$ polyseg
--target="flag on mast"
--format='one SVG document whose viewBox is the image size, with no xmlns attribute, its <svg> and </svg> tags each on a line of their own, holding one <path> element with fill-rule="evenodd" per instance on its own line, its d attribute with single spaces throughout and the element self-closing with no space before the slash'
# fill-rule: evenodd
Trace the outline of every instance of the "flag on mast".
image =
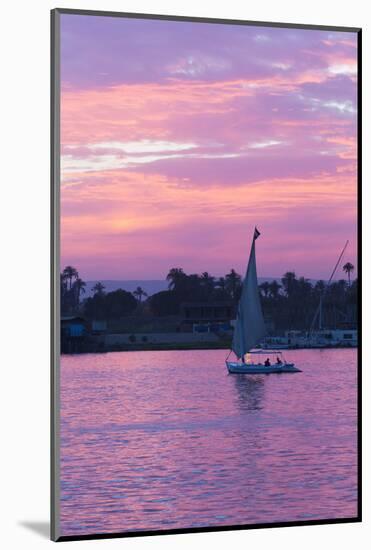
<svg viewBox="0 0 371 550">
<path fill-rule="evenodd" d="M 260 235 L 260 233 L 256 227 L 255 226 L 254 235 L 254 240 L 256 240 Z"/>
</svg>

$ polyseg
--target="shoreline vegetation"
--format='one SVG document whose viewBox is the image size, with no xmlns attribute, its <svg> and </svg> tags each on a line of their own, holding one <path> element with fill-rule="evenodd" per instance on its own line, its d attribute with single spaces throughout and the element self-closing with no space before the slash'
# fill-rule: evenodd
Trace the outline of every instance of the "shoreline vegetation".
<svg viewBox="0 0 371 550">
<path fill-rule="evenodd" d="M 132 293 L 120 288 L 108 293 L 100 281 L 93 288 L 93 296 L 85 297 L 86 284 L 79 276 L 78 269 L 68 265 L 61 274 L 61 353 L 77 353 L 117 351 L 214 349 L 228 349 L 231 342 L 236 311 L 242 288 L 242 277 L 233 269 L 223 277 L 215 277 L 207 272 L 200 274 L 186 274 L 182 268 L 171 268 L 167 276 L 168 289 L 149 295 L 145 288 L 138 286 Z M 297 277 L 294 272 L 286 272 L 280 279 L 261 283 L 259 289 L 268 338 L 283 338 L 291 331 L 306 334 L 313 330 L 344 331 L 355 331 L 357 327 L 357 279 L 352 280 L 353 265 L 348 262 L 342 267 L 346 278 L 327 284 L 321 280 L 312 282 L 304 277 Z M 341 347 L 333 340 L 317 347 Z M 305 347 L 292 341 L 288 347 Z"/>
</svg>

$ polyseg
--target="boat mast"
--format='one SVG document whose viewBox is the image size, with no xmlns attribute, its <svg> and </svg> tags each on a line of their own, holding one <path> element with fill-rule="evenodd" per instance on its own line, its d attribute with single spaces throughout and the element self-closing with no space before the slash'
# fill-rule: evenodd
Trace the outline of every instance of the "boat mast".
<svg viewBox="0 0 371 550">
<path fill-rule="evenodd" d="M 342 258 L 347 247 L 349 243 L 349 240 L 347 240 L 342 250 L 329 279 L 327 282 L 323 291 L 321 291 L 319 305 L 316 311 L 310 328 L 310 332 L 313 332 L 314 326 L 318 315 L 319 317 L 319 329 L 322 330 L 322 307 L 323 297 L 330 285 L 339 265 Z"/>
</svg>

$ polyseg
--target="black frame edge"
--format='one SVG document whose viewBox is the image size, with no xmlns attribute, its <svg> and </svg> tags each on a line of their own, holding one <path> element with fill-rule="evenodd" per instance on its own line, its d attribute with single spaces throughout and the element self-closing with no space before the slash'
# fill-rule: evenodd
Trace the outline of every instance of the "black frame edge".
<svg viewBox="0 0 371 550">
<path fill-rule="evenodd" d="M 358 483 L 358 516 L 362 522 L 362 477 L 363 473 L 362 452 L 362 337 L 363 333 L 362 328 L 362 288 L 363 284 L 362 271 L 362 29 L 359 29 L 357 36 L 357 138 L 357 263 L 358 285 L 358 297 L 357 301 L 358 313 L 358 343 L 357 366 L 357 429 Z"/>
<path fill-rule="evenodd" d="M 225 24 L 232 25 L 260 26 L 262 27 L 293 28 L 307 30 L 330 30 L 340 32 L 358 32 L 362 29 L 358 27 L 339 26 L 308 24 L 290 23 L 246 20 L 217 18 L 194 16 L 165 15 L 161 14 L 126 12 L 107 11 L 83 9 L 63 8 L 56 8 L 53 11 L 63 14 L 108 17 L 116 17 L 125 18 L 144 19 L 174 21 L 180 21 L 198 23 Z"/>
<path fill-rule="evenodd" d="M 55 542 L 64 542 L 84 540 L 108 539 L 119 538 L 127 538 L 151 536 L 163 536 L 181 534 L 191 534 L 217 532 L 223 532 L 274 528 L 283 528 L 300 526 L 305 527 L 320 525 L 342 524 L 357 523 L 361 522 L 360 518 L 357 516 L 353 518 L 345 518 L 331 519 L 278 522 L 255 524 L 205 527 L 163 530 L 134 531 L 128 532 L 102 533 L 82 535 L 60 536 Z"/>
</svg>

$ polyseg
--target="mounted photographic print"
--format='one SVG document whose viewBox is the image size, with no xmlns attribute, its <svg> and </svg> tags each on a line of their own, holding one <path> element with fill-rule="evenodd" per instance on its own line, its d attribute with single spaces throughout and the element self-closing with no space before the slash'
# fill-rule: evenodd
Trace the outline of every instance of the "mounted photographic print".
<svg viewBox="0 0 371 550">
<path fill-rule="evenodd" d="M 360 179 L 360 29 L 57 9 L 52 12 L 52 317 L 52 539 L 59 540 L 361 521 L 360 404 L 360 308 L 358 300 L 360 207 L 358 194 Z"/>
</svg>

